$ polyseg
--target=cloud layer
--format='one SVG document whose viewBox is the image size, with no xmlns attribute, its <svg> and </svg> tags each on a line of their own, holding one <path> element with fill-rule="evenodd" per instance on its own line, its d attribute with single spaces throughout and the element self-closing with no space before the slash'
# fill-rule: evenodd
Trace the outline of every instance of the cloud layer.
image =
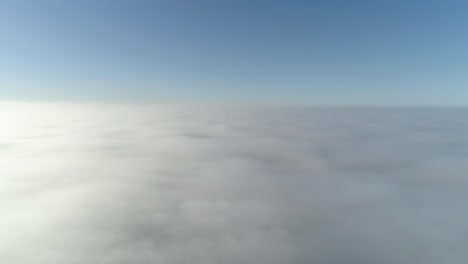
<svg viewBox="0 0 468 264">
<path fill-rule="evenodd" d="M 274 107 L 248 108 L 137 106 L 11 104 L 0 106 L 0 262 L 12 264 L 134 264 L 279 264 L 398 263 L 405 264 L 466 263 L 468 239 L 468 109 L 351 109 Z"/>
</svg>

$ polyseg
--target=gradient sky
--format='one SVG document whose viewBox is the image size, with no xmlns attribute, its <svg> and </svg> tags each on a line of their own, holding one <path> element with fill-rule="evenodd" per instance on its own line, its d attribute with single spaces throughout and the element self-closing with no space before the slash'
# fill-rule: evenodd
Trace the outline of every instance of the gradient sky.
<svg viewBox="0 0 468 264">
<path fill-rule="evenodd" d="M 468 105 L 468 2 L 444 0 L 354 0 L 292 1 L 263 0 L 185 0 L 77 0 L 2 0 L 0 4 L 0 101 L 114 101 L 175 102 L 345 104 L 382 105 Z"/>
</svg>

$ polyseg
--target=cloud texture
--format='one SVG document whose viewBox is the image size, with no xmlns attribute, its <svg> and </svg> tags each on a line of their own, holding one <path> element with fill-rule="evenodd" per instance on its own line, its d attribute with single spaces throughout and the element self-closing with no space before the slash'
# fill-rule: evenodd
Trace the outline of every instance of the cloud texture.
<svg viewBox="0 0 468 264">
<path fill-rule="evenodd" d="M 93 105 L 12 104 L 0 106 L 0 263 L 19 264 L 250 264 L 365 264 L 468 263 L 468 109 L 353 109 L 265 107 L 261 108 L 179 107 L 142 107 Z"/>
</svg>

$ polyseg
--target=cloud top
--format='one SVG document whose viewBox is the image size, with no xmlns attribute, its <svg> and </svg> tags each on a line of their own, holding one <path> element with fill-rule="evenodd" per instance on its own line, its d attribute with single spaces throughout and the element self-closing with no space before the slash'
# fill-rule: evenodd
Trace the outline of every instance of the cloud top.
<svg viewBox="0 0 468 264">
<path fill-rule="evenodd" d="M 78 264 L 93 263 L 192 264 L 227 263 L 277 264 L 400 263 L 463 263 L 468 261 L 468 214 L 466 210 L 468 179 L 466 175 L 468 168 L 468 111 L 463 109 L 350 109 L 282 107 L 244 108 L 150 106 L 144 107 L 89 105 L 0 105 L 0 259 L 3 264 Z"/>
</svg>

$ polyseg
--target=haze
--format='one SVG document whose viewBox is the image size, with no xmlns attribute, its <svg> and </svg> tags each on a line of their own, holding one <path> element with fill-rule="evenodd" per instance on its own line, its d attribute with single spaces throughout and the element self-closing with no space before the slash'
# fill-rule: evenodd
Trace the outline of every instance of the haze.
<svg viewBox="0 0 468 264">
<path fill-rule="evenodd" d="M 468 2 L 425 0 L 328 0 L 236 0 L 138 0 L 2 0 L 0 6 L 0 263 L 10 264 L 441 264 L 468 263 L 468 88 Z"/>
</svg>

